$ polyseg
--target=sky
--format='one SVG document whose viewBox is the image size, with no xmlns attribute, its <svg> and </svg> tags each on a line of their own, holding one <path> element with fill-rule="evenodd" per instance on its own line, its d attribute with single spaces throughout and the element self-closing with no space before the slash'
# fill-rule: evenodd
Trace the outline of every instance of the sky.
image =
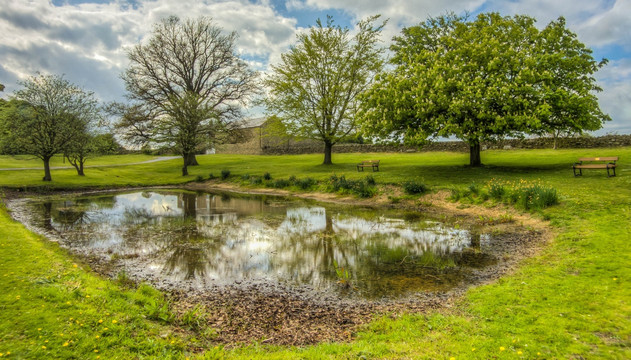
<svg viewBox="0 0 631 360">
<path fill-rule="evenodd" d="M 393 36 L 399 34 L 402 28 L 415 25 L 431 17 L 450 13 L 475 15 L 484 12 L 498 12 L 503 15 L 528 15 L 534 17 L 541 28 L 561 16 L 565 17 L 568 28 L 575 32 L 580 40 L 593 50 L 595 60 L 607 58 L 610 62 L 595 75 L 602 90 L 598 95 L 602 110 L 613 119 L 594 135 L 617 134 L 631 134 L 631 0 L 327 0 L 0 0 L 0 83 L 7 87 L 0 97 L 7 98 L 19 87 L 18 82 L 38 73 L 63 75 L 67 80 L 95 93 L 100 101 L 124 101 L 125 89 L 120 76 L 128 64 L 126 49 L 147 39 L 150 35 L 153 24 L 172 14 L 182 18 L 207 16 L 227 32 L 237 31 L 237 51 L 255 69 L 265 73 L 273 64 L 278 64 L 280 57 L 296 40 L 296 34 L 313 25 L 318 18 L 324 19 L 331 14 L 337 24 L 353 28 L 358 21 L 372 15 L 379 14 L 389 22 L 382 35 L 383 46 L 388 46 Z M 255 116 L 258 110 L 252 108 L 245 115 Z"/>
</svg>

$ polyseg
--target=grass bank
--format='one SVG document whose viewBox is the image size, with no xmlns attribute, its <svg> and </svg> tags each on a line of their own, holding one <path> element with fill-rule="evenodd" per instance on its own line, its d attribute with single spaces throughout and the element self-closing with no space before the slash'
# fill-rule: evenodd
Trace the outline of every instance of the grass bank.
<svg viewBox="0 0 631 360">
<path fill-rule="evenodd" d="M 73 260 L 71 256 L 10 220 L 4 209 L 0 213 L 0 274 L 0 308 L 0 353 L 18 358 L 97 358 L 145 357 L 150 358 L 185 358 L 196 348 L 204 348 L 207 352 L 195 355 L 204 358 L 337 358 L 520 359 L 583 358 L 616 359 L 631 358 L 631 247 L 631 168 L 625 159 L 631 159 L 631 148 L 611 149 L 506 151 L 483 152 L 483 168 L 466 167 L 467 154 L 446 153 L 394 154 L 334 154 L 334 166 L 321 166 L 322 155 L 262 156 L 205 155 L 199 157 L 200 166 L 189 168 L 190 176 L 180 177 L 180 160 L 122 167 L 87 169 L 85 177 L 78 177 L 73 170 L 54 170 L 52 183 L 41 183 L 41 171 L 30 170 L 0 173 L 0 186 L 18 189 L 46 189 L 93 188 L 176 184 L 221 175 L 222 170 L 230 170 L 231 177 L 227 180 L 242 183 L 246 176 L 262 176 L 268 172 L 272 179 L 312 178 L 323 182 L 334 174 L 352 179 L 363 179 L 367 174 L 357 173 L 354 165 L 362 159 L 381 159 L 381 172 L 370 173 L 378 184 L 400 184 L 412 180 L 424 183 L 432 189 L 467 189 L 474 183 L 482 186 L 492 181 L 537 182 L 557 190 L 562 203 L 533 214 L 549 220 L 556 237 L 534 258 L 529 259 L 514 273 L 491 284 L 472 289 L 456 304 L 444 311 L 420 315 L 406 315 L 396 319 L 379 318 L 356 334 L 351 342 L 319 345 L 302 348 L 272 347 L 258 344 L 231 350 L 216 348 L 211 340 L 193 338 L 174 323 L 165 324 L 156 317 L 156 305 L 162 302 L 161 295 L 145 285 L 133 291 L 97 276 Z M 622 161 L 616 178 L 607 178 L 603 170 L 586 171 L 583 177 L 573 178 L 571 164 L 580 156 L 610 156 L 620 156 Z"/>
</svg>

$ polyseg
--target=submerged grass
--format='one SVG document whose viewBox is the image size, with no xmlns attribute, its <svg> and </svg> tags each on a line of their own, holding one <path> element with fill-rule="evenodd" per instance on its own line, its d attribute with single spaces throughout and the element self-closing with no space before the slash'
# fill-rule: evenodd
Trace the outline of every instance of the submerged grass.
<svg viewBox="0 0 631 360">
<path fill-rule="evenodd" d="M 53 170 L 53 183 L 42 183 L 40 171 L 0 172 L 0 185 L 20 189 L 58 189 L 139 185 L 179 184 L 195 180 L 197 176 L 229 170 L 232 176 L 226 180 L 251 186 L 264 186 L 263 176 L 268 172 L 271 179 L 295 178 L 312 180 L 308 189 L 324 189 L 333 174 L 348 180 L 365 182 L 365 174 L 358 174 L 353 165 L 365 158 L 381 159 L 380 172 L 371 174 L 376 184 L 397 185 L 420 178 L 429 189 L 453 189 L 463 203 L 509 203 L 549 220 L 555 236 L 538 255 L 523 262 L 517 271 L 491 284 L 471 289 L 452 310 L 393 318 L 380 316 L 354 336 L 352 342 L 324 344 L 301 348 L 267 346 L 259 344 L 229 350 L 213 344 L 211 338 L 175 336 L 179 324 L 192 328 L 205 327 L 200 308 L 178 319 L 173 319 L 161 294 L 148 286 L 130 289 L 98 277 L 82 264 L 74 268 L 72 257 L 52 243 L 45 241 L 11 220 L 4 209 L 0 210 L 0 354 L 18 358 L 175 358 L 194 357 L 187 349 L 200 348 L 199 358 L 330 359 L 380 359 L 403 358 L 438 359 L 554 359 L 558 358 L 631 359 L 631 229 L 631 169 L 624 159 L 631 159 L 631 148 L 609 149 L 494 151 L 483 152 L 484 168 L 466 167 L 467 154 L 447 153 L 391 154 L 335 154 L 333 167 L 320 165 L 321 155 L 261 156 L 208 155 L 199 157 L 200 166 L 189 168 L 191 176 L 180 177 L 180 160 L 124 167 L 87 169 L 85 178 L 77 177 L 73 170 Z M 609 178 L 600 170 L 586 171 L 582 177 L 572 177 L 571 165 L 580 156 L 621 156 L 617 177 Z M 530 199 L 541 197 L 540 206 Z M 292 191 L 304 191 L 293 185 Z"/>
</svg>

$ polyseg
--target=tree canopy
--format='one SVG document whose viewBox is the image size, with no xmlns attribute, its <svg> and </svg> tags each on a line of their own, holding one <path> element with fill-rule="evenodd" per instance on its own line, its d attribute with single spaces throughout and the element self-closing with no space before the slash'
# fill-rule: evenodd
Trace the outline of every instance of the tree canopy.
<svg viewBox="0 0 631 360">
<path fill-rule="evenodd" d="M 152 142 L 172 147 L 182 155 L 184 162 L 182 174 L 187 176 L 187 165 L 196 165 L 195 153 L 201 146 L 210 142 L 216 134 L 229 127 L 230 122 L 239 117 L 241 107 L 257 89 L 256 84 L 257 73 L 249 69 L 246 63 L 238 57 L 234 49 L 236 33 L 225 34 L 208 18 L 203 17 L 182 21 L 176 17 L 169 17 L 155 24 L 149 41 L 135 46 L 127 52 L 131 64 L 122 76 L 132 104 L 119 125 L 125 131 L 127 138 Z"/>
<path fill-rule="evenodd" d="M 63 76 L 39 74 L 19 83 L 24 88 L 14 92 L 15 104 L 4 117 L 4 130 L 13 142 L 22 146 L 26 153 L 34 155 L 43 160 L 45 173 L 43 181 L 51 181 L 49 162 L 54 155 L 65 151 L 70 143 L 87 132 L 89 128 L 100 116 L 100 109 L 97 101 L 92 92 L 87 91 L 67 81 Z"/>
<path fill-rule="evenodd" d="M 272 74 L 265 79 L 269 92 L 266 104 L 268 111 L 282 118 L 289 132 L 300 137 L 321 140 L 324 144 L 324 164 L 331 164 L 331 154 L 332 146 L 356 128 L 355 116 L 359 105 L 359 95 L 368 87 L 374 76 L 383 66 L 382 55 L 383 51 L 378 45 L 379 37 L 385 23 L 374 25 L 379 16 L 374 16 L 357 23 L 357 33 L 352 36 L 348 29 L 335 25 L 332 18 L 328 17 L 324 25 L 319 19 L 315 26 L 297 36 L 297 44 L 283 54 L 280 64 L 272 66 Z"/>
<path fill-rule="evenodd" d="M 402 35 L 394 38 L 392 63 L 395 69 L 379 75 L 371 89 L 364 96 L 362 114 L 364 131 L 379 138 L 421 145 L 430 138 L 455 136 L 470 145 L 470 166 L 481 166 L 480 143 L 508 136 L 518 137 L 523 135 L 549 132 L 553 129 L 593 130 L 602 127 L 602 122 L 610 119 L 600 109 L 594 91 L 601 91 L 592 75 L 606 62 L 597 63 L 592 57 L 590 52 L 565 25 L 563 18 L 551 23 L 542 31 L 537 29 L 533 18 L 526 16 L 503 17 L 496 13 L 484 13 L 471 20 L 465 16 L 448 15 L 430 19 L 416 26 L 404 29 Z"/>
</svg>

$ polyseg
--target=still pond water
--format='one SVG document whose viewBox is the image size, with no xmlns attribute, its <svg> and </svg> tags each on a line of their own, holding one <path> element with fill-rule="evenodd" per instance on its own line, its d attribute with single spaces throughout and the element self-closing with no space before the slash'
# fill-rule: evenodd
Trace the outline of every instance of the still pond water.
<svg viewBox="0 0 631 360">
<path fill-rule="evenodd" d="M 129 273 L 154 282 L 201 287 L 231 285 L 246 283 L 264 283 L 336 293 L 345 296 L 371 298 L 406 296 L 416 292 L 445 291 L 464 282 L 470 270 L 491 264 L 495 260 L 484 250 L 493 237 L 473 230 L 462 229 L 423 217 L 417 213 L 393 212 L 358 207 L 326 205 L 286 198 L 188 192 L 176 190 L 156 190 L 74 197 L 61 200 L 31 201 L 28 206 L 36 226 L 59 233 L 63 245 L 78 253 L 107 262 L 115 262 Z"/>
</svg>

